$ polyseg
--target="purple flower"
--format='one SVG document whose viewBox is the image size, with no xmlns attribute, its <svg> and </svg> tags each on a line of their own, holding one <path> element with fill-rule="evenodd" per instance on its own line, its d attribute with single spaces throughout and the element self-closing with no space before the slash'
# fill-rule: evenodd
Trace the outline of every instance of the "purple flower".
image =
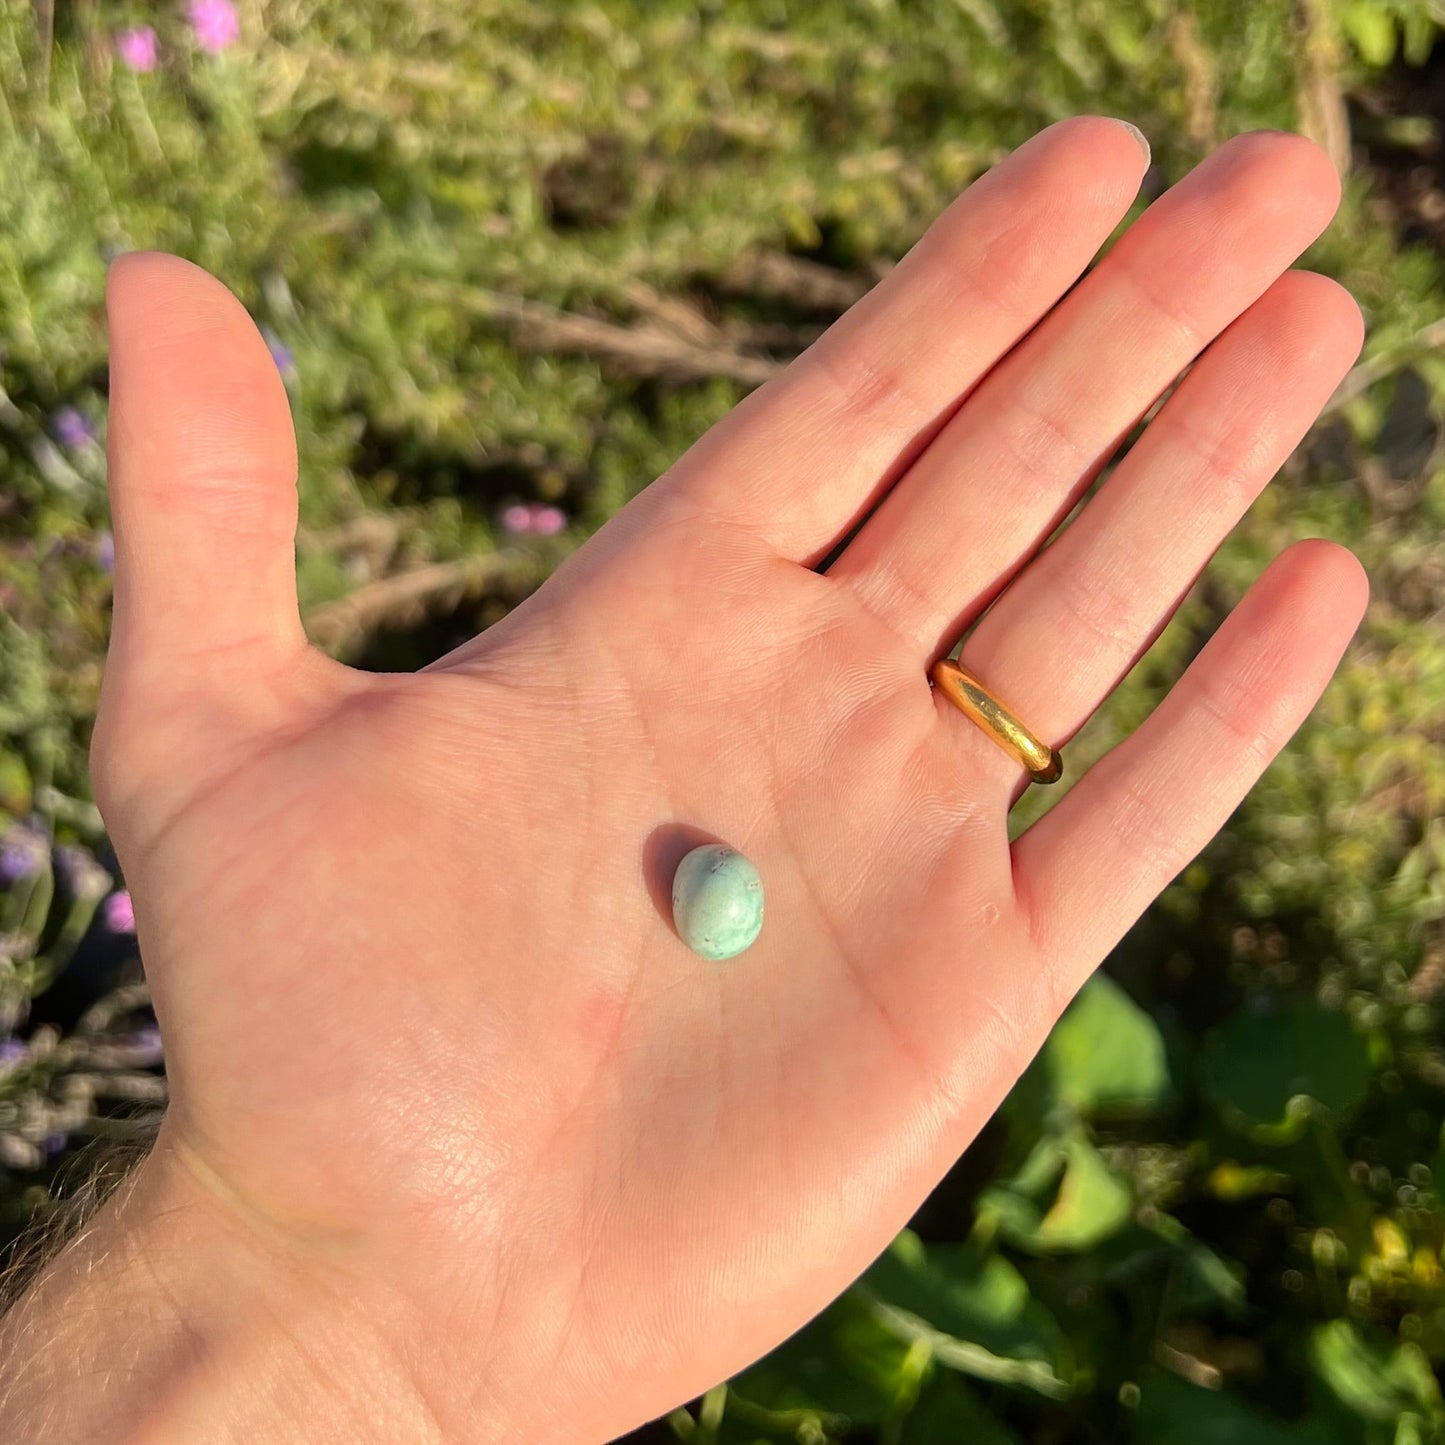
<svg viewBox="0 0 1445 1445">
<path fill-rule="evenodd" d="M 46 1136 L 43 1142 L 43 1147 L 47 1158 L 53 1158 L 65 1149 L 67 1142 L 67 1135 L 58 1131 Z"/>
<path fill-rule="evenodd" d="M 73 448 L 79 447 L 93 440 L 95 436 L 95 429 L 89 420 L 74 406 L 67 405 L 58 409 L 52 418 L 52 432 L 63 445 Z"/>
<path fill-rule="evenodd" d="M 531 509 L 531 530 L 541 535 L 556 535 L 566 527 L 566 517 L 562 510 L 554 506 L 546 505 L 534 505 Z"/>
<path fill-rule="evenodd" d="M 32 827 L 17 824 L 10 827 L 0 840 L 0 879 L 12 883 L 31 876 L 38 872 L 49 856 L 49 841 L 45 834 Z"/>
<path fill-rule="evenodd" d="M 113 573 L 115 556 L 113 534 L 108 530 L 103 530 L 96 534 L 93 545 L 93 552 L 96 563 L 107 573 Z"/>
<path fill-rule="evenodd" d="M 134 912 L 131 896 L 128 890 L 119 890 L 105 899 L 102 909 L 105 926 L 113 933 L 134 933 L 136 925 Z"/>
<path fill-rule="evenodd" d="M 530 508 L 524 504 L 514 504 L 505 508 L 501 514 L 501 525 L 506 531 L 516 534 L 529 532 L 532 528 L 532 517 Z"/>
<path fill-rule="evenodd" d="M 272 357 L 283 376 L 293 376 L 296 372 L 295 356 L 293 350 L 267 328 L 262 328 L 262 333 Z"/>
<path fill-rule="evenodd" d="M 149 72 L 155 69 L 158 57 L 157 37 L 154 29 L 148 26 L 124 29 L 115 36 L 115 49 L 122 62 L 130 69 L 137 72 Z"/>
<path fill-rule="evenodd" d="M 187 11 L 197 42 L 202 48 L 214 53 L 221 52 L 234 42 L 239 33 L 238 15 L 232 0 L 192 0 Z"/>
<path fill-rule="evenodd" d="M 25 1042 L 11 1035 L 0 1040 L 0 1067 L 12 1065 L 25 1058 L 28 1052 Z"/>
<path fill-rule="evenodd" d="M 125 1040 L 126 1045 L 133 1051 L 136 1064 L 140 1066 L 147 1066 L 161 1063 L 163 1059 L 163 1052 L 161 1035 L 158 1027 L 153 1025 L 142 1028 L 129 1035 Z"/>
</svg>

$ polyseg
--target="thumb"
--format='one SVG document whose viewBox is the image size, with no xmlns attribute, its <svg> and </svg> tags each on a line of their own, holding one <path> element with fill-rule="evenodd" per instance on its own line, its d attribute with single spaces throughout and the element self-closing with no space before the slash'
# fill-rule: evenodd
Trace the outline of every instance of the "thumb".
<svg viewBox="0 0 1445 1445">
<path fill-rule="evenodd" d="M 296 603 L 294 551 L 297 458 L 287 398 L 274 360 L 246 311 L 230 292 L 206 272 L 177 256 L 144 252 L 124 255 L 112 263 L 107 280 L 110 357 L 109 482 L 116 546 L 114 641 L 118 664 L 160 672 L 180 665 L 206 666 L 215 655 L 245 651 L 269 659 L 305 646 Z"/>
<path fill-rule="evenodd" d="M 216 753 L 215 729 L 201 725 L 220 717 L 247 730 L 268 726 L 289 688 L 274 685 L 286 674 L 297 675 L 308 650 L 297 607 L 294 551 L 297 457 L 287 397 L 273 358 L 246 311 L 227 289 L 203 270 L 174 255 L 139 252 L 120 256 L 108 269 L 106 297 L 110 336 L 109 486 L 115 542 L 114 618 L 93 755 L 98 791 L 110 791 L 108 774 L 123 773 L 126 789 L 145 787 L 157 766 L 178 784 L 199 780 L 185 768 L 187 747 Z"/>
</svg>

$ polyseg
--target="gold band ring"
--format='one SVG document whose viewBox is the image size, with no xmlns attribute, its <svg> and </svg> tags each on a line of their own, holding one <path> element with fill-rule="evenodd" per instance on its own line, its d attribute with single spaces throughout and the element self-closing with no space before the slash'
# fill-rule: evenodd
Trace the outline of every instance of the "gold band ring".
<svg viewBox="0 0 1445 1445">
<path fill-rule="evenodd" d="M 1026 767 L 1033 781 L 1042 784 L 1054 783 L 1062 775 L 1062 759 L 1060 753 L 1044 744 L 995 696 L 974 677 L 950 659 L 943 659 L 934 664 L 930 674 L 936 686 L 962 711 L 981 727 L 1002 747 Z"/>
</svg>

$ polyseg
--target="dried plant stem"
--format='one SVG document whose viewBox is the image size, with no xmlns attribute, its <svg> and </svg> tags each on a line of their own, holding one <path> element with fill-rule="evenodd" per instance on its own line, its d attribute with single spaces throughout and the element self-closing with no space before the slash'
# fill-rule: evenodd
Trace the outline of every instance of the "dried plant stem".
<svg viewBox="0 0 1445 1445">
<path fill-rule="evenodd" d="M 1320 0 L 1300 0 L 1301 40 L 1299 45 L 1297 103 L 1302 131 L 1326 150 L 1341 177 L 1348 175 L 1351 165 L 1351 133 L 1348 114 L 1340 81 L 1342 48 L 1333 17 L 1333 8 Z"/>
<path fill-rule="evenodd" d="M 422 281 L 411 287 L 418 296 L 443 302 L 509 325 L 515 344 L 529 350 L 589 355 L 634 375 L 683 382 L 725 377 L 748 386 L 761 385 L 783 369 L 784 361 L 745 354 L 722 343 L 703 344 L 680 335 L 675 324 L 667 329 L 655 323 L 628 326 L 600 318 L 563 311 L 541 302 L 484 288 Z"/>
<path fill-rule="evenodd" d="M 1441 317 L 1423 327 L 1403 343 L 1384 354 L 1358 363 L 1342 380 L 1322 410 L 1321 417 L 1333 414 L 1373 385 L 1407 366 L 1415 355 L 1445 345 L 1445 317 Z"/>
<path fill-rule="evenodd" d="M 521 549 L 504 549 L 493 553 L 436 563 L 384 577 L 360 587 L 345 596 L 312 608 L 305 616 L 306 629 L 318 644 L 338 651 L 346 648 L 369 630 L 382 623 L 403 623 L 418 618 L 427 608 L 448 597 L 457 599 L 500 581 L 524 582 L 533 578 L 538 570 L 534 555 Z"/>
</svg>

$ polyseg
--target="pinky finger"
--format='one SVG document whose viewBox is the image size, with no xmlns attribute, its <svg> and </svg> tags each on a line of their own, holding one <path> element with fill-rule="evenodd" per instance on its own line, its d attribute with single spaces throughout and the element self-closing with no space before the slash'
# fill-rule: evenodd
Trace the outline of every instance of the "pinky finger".
<svg viewBox="0 0 1445 1445">
<path fill-rule="evenodd" d="M 1146 722 L 1096 763 L 1055 807 L 1022 834 L 1012 847 L 1017 895 L 1047 965 L 1078 973 L 1049 980 L 1066 1000 L 1164 888 L 1209 842 L 1308 714 L 1326 686 L 1364 612 L 1369 582 L 1354 555 L 1333 543 L 1315 540 L 1295 544 L 1274 560 Z"/>
</svg>

